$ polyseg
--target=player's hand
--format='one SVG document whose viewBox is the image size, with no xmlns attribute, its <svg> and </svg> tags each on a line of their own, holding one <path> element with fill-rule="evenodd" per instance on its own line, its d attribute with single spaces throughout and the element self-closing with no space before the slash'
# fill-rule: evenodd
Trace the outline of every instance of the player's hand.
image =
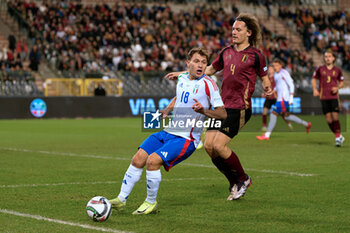
<svg viewBox="0 0 350 233">
<path fill-rule="evenodd" d="M 261 95 L 261 97 L 265 98 L 266 96 L 267 95 L 263 92 Z"/>
<path fill-rule="evenodd" d="M 170 72 L 172 73 L 168 73 L 168 74 L 164 76 L 164 79 L 175 80 L 177 80 L 178 76 L 182 73 L 178 72 Z"/>
<path fill-rule="evenodd" d="M 169 113 L 169 110 L 167 109 L 162 110 L 158 111 L 161 113 L 161 119 L 163 119 L 167 117 Z"/>
<path fill-rule="evenodd" d="M 332 87 L 331 90 L 332 94 L 337 94 L 337 93 L 339 89 L 338 87 Z"/>
<path fill-rule="evenodd" d="M 195 104 L 193 104 L 192 109 L 197 112 L 203 114 L 204 114 L 204 108 L 201 103 L 199 103 L 196 99 L 192 99 L 195 101 Z"/>
<path fill-rule="evenodd" d="M 313 90 L 313 96 L 317 97 L 318 95 L 319 97 L 319 91 L 317 90 Z"/>
<path fill-rule="evenodd" d="M 293 104 L 293 100 L 294 98 L 293 94 L 290 94 L 288 103 L 290 104 L 288 105 L 292 105 Z"/>
<path fill-rule="evenodd" d="M 265 97 L 269 97 L 269 96 L 273 95 L 273 89 L 269 86 L 265 86 L 264 89 L 264 93 Z"/>
</svg>

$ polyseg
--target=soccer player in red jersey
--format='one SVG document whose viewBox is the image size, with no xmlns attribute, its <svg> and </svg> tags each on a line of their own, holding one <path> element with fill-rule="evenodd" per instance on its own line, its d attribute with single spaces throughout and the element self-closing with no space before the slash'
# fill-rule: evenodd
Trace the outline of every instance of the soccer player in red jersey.
<svg viewBox="0 0 350 233">
<path fill-rule="evenodd" d="M 271 85 L 267 75 L 266 59 L 262 53 L 255 47 L 260 43 L 261 39 L 260 27 L 257 19 L 253 16 L 249 14 L 240 14 L 236 19 L 232 27 L 232 44 L 224 48 L 210 66 L 207 67 L 205 74 L 210 76 L 223 69 L 223 79 L 222 83 L 221 94 L 227 113 L 227 118 L 222 121 L 221 128 L 208 128 L 204 145 L 206 150 L 215 166 L 225 175 L 230 184 L 229 190 L 230 194 L 227 200 L 236 200 L 243 196 L 251 183 L 251 179 L 245 172 L 238 157 L 228 146 L 229 143 L 250 118 L 252 113 L 251 106 L 251 97 L 255 89 L 256 75 L 261 78 L 264 91 L 267 96 L 272 94 Z M 178 76 L 181 72 L 174 72 L 164 76 L 171 79 Z"/>
<path fill-rule="evenodd" d="M 341 134 L 341 128 L 340 123 L 338 118 L 339 108 L 339 97 L 338 90 L 343 87 L 343 83 L 344 77 L 340 69 L 334 65 L 335 59 L 334 54 L 330 51 L 326 51 L 324 54 L 325 65 L 319 66 L 313 74 L 312 84 L 313 88 L 313 95 L 320 97 L 323 113 L 325 117 L 330 129 L 335 135 L 336 146 L 341 147 L 345 139 Z M 319 82 L 319 91 L 317 88 L 317 79 Z"/>
</svg>

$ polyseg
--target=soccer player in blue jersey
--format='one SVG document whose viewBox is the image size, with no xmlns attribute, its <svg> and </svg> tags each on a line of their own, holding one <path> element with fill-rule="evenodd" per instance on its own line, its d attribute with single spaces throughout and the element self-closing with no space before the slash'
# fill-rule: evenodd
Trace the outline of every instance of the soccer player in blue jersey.
<svg viewBox="0 0 350 233">
<path fill-rule="evenodd" d="M 164 130 L 153 134 L 142 143 L 134 156 L 128 169 L 125 174 L 118 197 L 110 200 L 113 208 L 123 208 L 134 186 L 139 180 L 146 165 L 147 195 L 145 202 L 132 214 L 148 214 L 156 211 L 157 207 L 157 201 L 156 201 L 159 185 L 161 181 L 161 174 L 160 167 L 163 165 L 167 171 L 177 164 L 189 157 L 195 150 L 200 140 L 200 136 L 203 128 L 202 124 L 206 117 L 221 119 L 225 119 L 227 115 L 217 86 L 204 73 L 208 63 L 209 56 L 207 51 L 202 48 L 194 48 L 188 54 L 187 66 L 189 72 L 183 73 L 179 76 L 176 91 L 176 96 L 162 113 L 166 115 L 173 110 L 172 124 Z"/>
</svg>

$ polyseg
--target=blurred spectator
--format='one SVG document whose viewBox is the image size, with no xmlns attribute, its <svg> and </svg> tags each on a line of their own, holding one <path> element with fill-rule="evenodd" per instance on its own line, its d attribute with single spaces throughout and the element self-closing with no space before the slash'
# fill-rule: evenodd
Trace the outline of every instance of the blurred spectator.
<svg viewBox="0 0 350 233">
<path fill-rule="evenodd" d="M 95 88 L 94 93 L 95 96 L 106 96 L 106 92 L 104 88 L 102 87 L 101 83 L 98 83 L 98 86 Z"/>
<path fill-rule="evenodd" d="M 267 10 L 267 19 L 269 20 L 271 16 L 271 10 L 272 4 L 272 0 L 265 0 L 265 6 Z"/>
<path fill-rule="evenodd" d="M 16 39 L 14 35 L 12 34 L 14 33 L 10 33 L 9 37 L 8 35 L 9 49 L 11 50 L 15 50 L 16 48 Z"/>
<path fill-rule="evenodd" d="M 16 47 L 16 51 L 20 56 L 21 61 L 24 62 L 22 61 L 26 60 L 28 53 L 28 47 L 25 41 L 24 37 L 21 37 L 19 41 L 17 43 Z"/>
<path fill-rule="evenodd" d="M 37 45 L 34 45 L 29 55 L 30 64 L 29 66 L 32 71 L 38 71 L 38 69 L 40 62 L 41 56 L 40 52 L 37 47 Z"/>
</svg>

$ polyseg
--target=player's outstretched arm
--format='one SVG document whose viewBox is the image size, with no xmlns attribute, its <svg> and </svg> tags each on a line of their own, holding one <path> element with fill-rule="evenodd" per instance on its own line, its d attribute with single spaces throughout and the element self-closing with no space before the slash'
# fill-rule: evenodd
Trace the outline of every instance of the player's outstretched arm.
<svg viewBox="0 0 350 233">
<path fill-rule="evenodd" d="M 271 96 L 273 93 L 273 91 L 271 87 L 271 83 L 268 77 L 269 76 L 264 76 L 262 77 L 261 78 L 262 82 L 262 86 L 264 91 L 265 96 Z"/>
<path fill-rule="evenodd" d="M 195 99 L 194 98 L 195 103 L 192 107 L 194 111 L 195 111 L 204 115 L 210 118 L 221 119 L 226 119 L 227 115 L 226 111 L 224 107 L 225 106 L 220 107 L 216 107 L 214 110 L 204 109 L 204 108 L 201 103 L 200 103 Z"/>
<path fill-rule="evenodd" d="M 177 80 L 178 76 L 182 73 L 186 72 L 188 71 L 182 71 L 178 72 L 173 72 L 169 73 L 163 77 L 165 78 L 163 79 L 176 80 Z"/>
</svg>

